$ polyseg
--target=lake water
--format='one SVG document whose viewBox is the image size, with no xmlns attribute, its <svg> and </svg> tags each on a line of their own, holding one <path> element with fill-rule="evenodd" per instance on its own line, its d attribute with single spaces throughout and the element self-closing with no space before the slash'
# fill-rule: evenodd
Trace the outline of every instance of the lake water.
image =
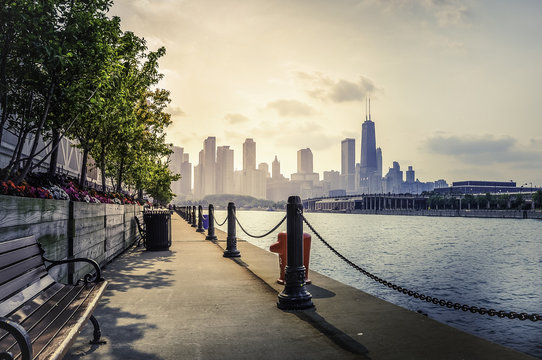
<svg viewBox="0 0 542 360">
<path fill-rule="evenodd" d="M 346 214 L 305 213 L 306 218 L 327 242 L 352 261 L 372 273 L 386 280 L 415 291 L 454 302 L 499 310 L 542 314 L 542 221 L 535 220 L 456 218 Z M 412 311 L 421 311 L 436 320 L 508 347 L 542 358 L 542 321 L 537 322 L 503 319 L 445 308 L 401 294 L 374 281 L 347 265 L 321 243 L 312 233 L 310 269 L 318 272 Z M 284 216 L 286 212 L 238 211 L 237 216 L 244 228 L 253 235 L 263 234 L 276 225 Z M 262 239 L 251 239 L 237 226 L 237 237 L 250 242 L 266 250 L 275 242 L 279 231 L 286 231 L 286 221 L 274 234 Z M 217 221 L 225 219 L 227 212 L 216 210 Z M 304 232 L 311 232 L 304 224 Z M 226 224 L 220 229 L 227 231 Z"/>
</svg>

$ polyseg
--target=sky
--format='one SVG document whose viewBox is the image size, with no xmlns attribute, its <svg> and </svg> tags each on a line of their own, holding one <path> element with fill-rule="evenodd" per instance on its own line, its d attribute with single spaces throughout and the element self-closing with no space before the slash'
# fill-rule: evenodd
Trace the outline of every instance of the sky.
<svg viewBox="0 0 542 360">
<path fill-rule="evenodd" d="M 145 38 L 151 51 L 163 45 L 168 53 L 160 60 L 160 71 L 165 75 L 159 86 L 171 92 L 170 112 L 174 123 L 168 128 L 168 141 L 188 152 L 194 166 L 206 136 L 216 136 L 217 146 L 228 145 L 235 150 L 235 169 L 242 169 L 242 144 L 248 136 L 256 141 L 257 161 L 271 164 L 276 154 L 281 164 L 281 171 L 286 177 L 296 171 L 298 149 L 312 149 L 315 172 L 340 169 L 340 143 L 345 138 L 356 138 L 356 162 L 360 161 L 361 125 L 366 115 L 366 98 L 371 97 L 371 119 L 375 122 L 377 147 L 382 149 L 384 175 L 396 160 L 404 171 L 412 165 L 420 182 L 444 179 L 448 181 L 479 180 L 516 181 L 518 186 L 542 186 L 542 16 L 542 1 L 470 0 L 237 0 L 116 0 L 109 13 L 121 17 L 123 28 Z"/>
</svg>

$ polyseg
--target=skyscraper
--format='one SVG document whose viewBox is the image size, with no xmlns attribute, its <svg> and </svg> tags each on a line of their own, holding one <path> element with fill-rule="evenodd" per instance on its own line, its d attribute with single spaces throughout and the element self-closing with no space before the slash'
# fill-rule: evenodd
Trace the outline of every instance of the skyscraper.
<svg viewBox="0 0 542 360">
<path fill-rule="evenodd" d="M 233 187 L 234 181 L 234 150 L 229 148 L 229 146 L 218 146 L 217 149 L 216 178 L 216 190 L 217 194 L 232 194 L 234 189 Z"/>
<path fill-rule="evenodd" d="M 312 152 L 309 147 L 305 149 L 302 149 L 298 150 L 297 155 L 297 173 L 304 174 L 312 174 L 313 172 L 313 156 Z"/>
<path fill-rule="evenodd" d="M 255 170 L 256 168 L 256 144 L 253 140 L 252 138 L 247 138 L 243 144 L 243 170 Z"/>
<path fill-rule="evenodd" d="M 281 178 L 280 169 L 280 163 L 278 160 L 276 155 L 275 154 L 275 158 L 272 163 L 272 179 L 277 179 Z"/>
<path fill-rule="evenodd" d="M 375 134 L 375 123 L 371 119 L 370 106 L 368 116 L 362 125 L 361 152 L 361 159 L 360 163 L 361 165 L 360 174 L 361 180 L 366 179 L 375 172 L 377 171 L 376 139 Z"/>
<path fill-rule="evenodd" d="M 173 152 L 170 156 L 168 166 L 172 173 L 177 174 L 181 174 L 181 166 L 183 157 L 184 149 L 181 147 L 173 146 Z M 171 183 L 171 191 L 175 194 L 177 199 L 179 199 L 182 192 L 181 187 L 181 181 L 180 179 Z"/>
<path fill-rule="evenodd" d="M 379 146 L 376 150 L 377 166 L 377 174 L 379 178 L 382 178 L 382 151 L 380 147 Z"/>
<path fill-rule="evenodd" d="M 209 137 L 204 140 L 204 149 L 203 147 L 204 154 L 202 174 L 203 178 L 203 196 L 216 193 L 216 137 Z"/>
<path fill-rule="evenodd" d="M 347 191 L 355 191 L 355 139 L 347 138 L 341 141 L 341 173 L 342 183 L 344 187 Z"/>
<path fill-rule="evenodd" d="M 269 169 L 269 165 L 266 163 L 260 163 L 258 166 L 258 170 L 262 171 L 265 174 L 266 178 L 270 178 Z"/>
<path fill-rule="evenodd" d="M 181 193 L 185 195 L 187 195 L 191 193 L 192 181 L 192 165 L 189 161 L 189 154 L 184 152 L 183 156 L 183 160 L 181 164 L 181 180 L 180 178 L 181 186 Z"/>
</svg>

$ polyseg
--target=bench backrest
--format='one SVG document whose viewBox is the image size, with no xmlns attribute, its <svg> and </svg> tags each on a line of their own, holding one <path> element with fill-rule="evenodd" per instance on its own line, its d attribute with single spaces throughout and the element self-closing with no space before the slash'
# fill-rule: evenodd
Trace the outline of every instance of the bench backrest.
<svg viewBox="0 0 542 360">
<path fill-rule="evenodd" d="M 44 264 L 42 256 L 42 252 L 34 236 L 30 236 L 3 242 L 0 242 L 0 316 L 6 316 L 22 304 L 55 282 L 53 278 L 49 276 Z"/>
</svg>

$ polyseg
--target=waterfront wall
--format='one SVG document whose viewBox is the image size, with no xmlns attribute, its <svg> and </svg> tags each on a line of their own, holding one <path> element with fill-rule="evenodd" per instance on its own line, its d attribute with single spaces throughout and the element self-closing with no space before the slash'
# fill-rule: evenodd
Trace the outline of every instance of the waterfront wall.
<svg viewBox="0 0 542 360">
<path fill-rule="evenodd" d="M 522 210 L 464 210 L 452 209 L 438 210 L 434 209 L 430 210 L 404 210 L 355 210 L 351 213 L 369 214 L 392 215 L 419 216 L 453 217 L 464 217 L 487 218 L 504 218 L 527 219 L 542 219 L 542 211 Z"/>
<path fill-rule="evenodd" d="M 134 243 L 138 229 L 133 216 L 141 214 L 142 207 L 138 205 L 94 204 L 83 202 L 75 202 L 63 200 L 41 199 L 26 198 L 0 195 L 0 242 L 22 237 L 33 235 L 42 246 L 46 257 L 53 260 L 65 259 L 69 257 L 81 257 L 93 259 L 103 266 Z M 52 274 L 57 278 L 64 281 L 74 278 L 79 279 L 91 269 L 91 265 L 81 264 L 56 266 L 52 270 Z"/>
</svg>

